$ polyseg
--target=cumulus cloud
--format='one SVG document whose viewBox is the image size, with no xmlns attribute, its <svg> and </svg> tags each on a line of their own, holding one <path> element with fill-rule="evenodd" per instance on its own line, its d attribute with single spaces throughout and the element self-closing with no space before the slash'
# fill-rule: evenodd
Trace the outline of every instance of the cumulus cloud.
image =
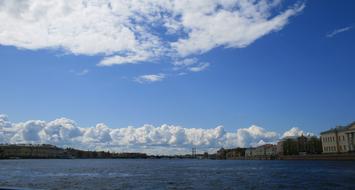
<svg viewBox="0 0 355 190">
<path fill-rule="evenodd" d="M 326 37 L 331 38 L 339 34 L 340 33 L 348 31 L 354 27 L 352 26 L 347 26 L 349 27 L 340 28 L 328 33 L 326 36 Z"/>
<path fill-rule="evenodd" d="M 282 138 L 287 137 L 302 136 L 300 135 L 309 136 L 313 136 L 314 134 L 309 132 L 305 132 L 302 130 L 296 127 L 294 127 L 289 130 L 285 132 L 284 133 L 282 136 Z"/>
<path fill-rule="evenodd" d="M 6 115 L 0 115 L 0 143 L 41 143 L 52 144 L 63 147 L 72 147 L 87 150 L 134 151 L 138 151 L 153 154 L 181 154 L 190 153 L 192 147 L 196 147 L 200 151 L 206 151 L 213 152 L 222 147 L 226 148 L 239 147 L 249 147 L 261 145 L 267 143 L 275 143 L 280 138 L 279 134 L 254 125 L 247 128 L 240 128 L 233 132 L 225 131 L 223 125 L 208 129 L 196 128 L 186 128 L 179 126 L 165 124 L 160 126 L 146 125 L 139 127 L 110 128 L 104 124 L 100 123 L 93 127 L 80 127 L 72 120 L 65 118 L 61 118 L 50 121 L 33 120 L 17 123 L 10 122 Z M 301 130 L 297 128 L 293 128 L 289 131 L 285 132 L 283 136 L 292 134 L 299 135 Z"/>
<path fill-rule="evenodd" d="M 268 131 L 267 131 L 263 128 L 254 125 L 248 128 L 242 128 L 237 130 L 236 137 L 237 142 L 238 145 L 243 147 L 256 146 L 261 144 L 261 142 L 268 143 L 274 143 L 279 137 L 279 136 L 276 132 Z"/>
<path fill-rule="evenodd" d="M 138 77 L 136 77 L 135 81 L 141 83 L 149 83 L 161 81 L 165 78 L 165 74 L 151 74 L 147 75 L 142 75 Z"/>
<path fill-rule="evenodd" d="M 122 0 L 79 0 L 75 1 L 61 0 L 50 0 L 46 1 L 34 0 L 0 0 L 0 44 L 29 50 L 46 49 L 60 49 L 66 52 L 77 55 L 99 55 L 103 57 L 98 65 L 105 66 L 127 64 L 156 60 L 163 56 L 178 57 L 183 58 L 187 56 L 206 52 L 217 47 L 240 48 L 247 46 L 262 36 L 281 29 L 288 23 L 290 17 L 303 10 L 304 4 L 297 3 L 291 7 L 280 9 L 281 0 L 193 0 L 173 0 L 169 1 L 163 0 L 134 0 L 130 1 Z M 208 66 L 205 64 L 199 67 L 192 67 L 190 71 L 199 71 Z"/>
</svg>

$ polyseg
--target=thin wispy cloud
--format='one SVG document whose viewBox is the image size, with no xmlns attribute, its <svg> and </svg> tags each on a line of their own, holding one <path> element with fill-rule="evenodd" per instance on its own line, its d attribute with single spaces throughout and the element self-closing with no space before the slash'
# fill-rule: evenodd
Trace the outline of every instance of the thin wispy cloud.
<svg viewBox="0 0 355 190">
<path fill-rule="evenodd" d="M 167 75 L 159 73 L 161 74 L 156 74 L 142 75 L 135 78 L 135 81 L 139 83 L 151 83 L 161 81 L 165 78 L 165 76 Z"/>
<path fill-rule="evenodd" d="M 225 131 L 223 126 L 218 126 L 214 128 L 205 129 L 197 128 L 185 128 L 181 126 L 171 125 L 164 124 L 160 126 L 155 126 L 147 124 L 140 127 L 134 127 L 112 128 L 102 123 L 97 124 L 93 127 L 79 127 L 75 121 L 65 118 L 59 118 L 52 121 L 32 120 L 16 123 L 9 120 L 7 116 L 0 114 L 0 143 L 38 143 L 53 144 L 58 146 L 80 148 L 80 149 L 120 151 L 135 151 L 144 152 L 152 154 L 180 154 L 189 153 L 192 147 L 196 147 L 200 150 L 213 152 L 222 147 L 228 148 L 231 147 L 248 147 L 255 146 L 267 143 L 275 143 L 282 135 L 276 132 L 267 130 L 261 127 L 253 125 L 246 128 L 238 128 L 231 132 Z M 286 131 L 283 136 L 286 134 L 294 135 L 307 134 L 299 129 L 293 129 Z"/>
<path fill-rule="evenodd" d="M 354 26 L 347 26 L 349 27 L 340 28 L 328 33 L 326 36 L 326 37 L 331 38 L 341 33 L 351 30 L 353 27 Z"/>
<path fill-rule="evenodd" d="M 172 60 L 182 60 L 203 54 L 218 47 L 233 48 L 244 48 L 263 36 L 282 29 L 288 23 L 290 18 L 303 10 L 305 5 L 301 3 L 297 3 L 283 10 L 281 9 L 282 1 L 276 0 L 262 0 L 258 1 L 250 0 L 241 1 L 237 0 L 220 1 L 208 0 L 187 0 L 155 1 L 147 0 L 135 1 L 113 0 L 86 0 L 78 1 L 56 0 L 41 1 L 37 0 L 3 0 L 0 4 L 0 45 L 14 46 L 21 49 L 35 50 L 42 49 L 57 49 L 73 55 L 100 56 L 99 66 L 106 66 L 155 62 L 167 57 Z M 195 66 L 186 69 L 194 72 L 201 71 L 209 65 L 203 64 L 199 66 Z"/>
<path fill-rule="evenodd" d="M 89 72 L 89 70 L 88 69 L 84 69 L 80 71 L 70 70 L 71 73 L 73 73 L 78 76 L 83 76 L 88 74 Z"/>
<path fill-rule="evenodd" d="M 208 63 L 199 63 L 198 65 L 191 67 L 188 68 L 189 71 L 196 72 L 200 72 L 204 70 L 208 67 L 209 67 L 210 64 Z"/>
<path fill-rule="evenodd" d="M 88 74 L 89 72 L 89 70 L 87 69 L 85 69 L 77 73 L 78 76 L 83 76 Z"/>
<path fill-rule="evenodd" d="M 174 67 L 172 68 L 176 71 L 179 70 L 183 70 L 193 72 L 199 72 L 205 70 L 208 66 L 209 68 L 210 63 L 205 62 L 201 62 L 196 58 L 187 58 L 185 59 L 184 59 L 173 62 Z"/>
</svg>

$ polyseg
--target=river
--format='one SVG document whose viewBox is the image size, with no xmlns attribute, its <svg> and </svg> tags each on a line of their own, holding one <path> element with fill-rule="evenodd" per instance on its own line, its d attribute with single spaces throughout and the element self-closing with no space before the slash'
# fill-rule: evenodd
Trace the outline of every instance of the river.
<svg viewBox="0 0 355 190">
<path fill-rule="evenodd" d="M 355 189 L 355 161 L 280 161 L 226 160 L 154 160 L 114 159 L 69 159 L 49 160 L 0 160 L 0 189 L 7 187 L 22 189 L 119 189 L 237 189 Z"/>
</svg>

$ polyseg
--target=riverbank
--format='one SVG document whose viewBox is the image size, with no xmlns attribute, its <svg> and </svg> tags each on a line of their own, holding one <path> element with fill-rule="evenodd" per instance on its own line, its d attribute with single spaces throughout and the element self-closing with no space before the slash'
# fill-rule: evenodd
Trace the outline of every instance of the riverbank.
<svg viewBox="0 0 355 190">
<path fill-rule="evenodd" d="M 355 154 L 353 153 L 347 153 L 345 154 L 324 154 L 306 155 L 288 155 L 278 156 L 277 160 L 355 160 Z"/>
</svg>

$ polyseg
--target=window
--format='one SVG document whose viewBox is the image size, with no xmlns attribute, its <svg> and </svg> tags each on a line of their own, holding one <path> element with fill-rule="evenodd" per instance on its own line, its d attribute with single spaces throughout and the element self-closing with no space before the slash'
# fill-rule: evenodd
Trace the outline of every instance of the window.
<svg viewBox="0 0 355 190">
<path fill-rule="evenodd" d="M 347 148 L 346 145 L 344 145 L 344 149 L 346 152 Z"/>
<path fill-rule="evenodd" d="M 343 141 L 345 141 L 345 136 L 343 134 Z"/>
</svg>

